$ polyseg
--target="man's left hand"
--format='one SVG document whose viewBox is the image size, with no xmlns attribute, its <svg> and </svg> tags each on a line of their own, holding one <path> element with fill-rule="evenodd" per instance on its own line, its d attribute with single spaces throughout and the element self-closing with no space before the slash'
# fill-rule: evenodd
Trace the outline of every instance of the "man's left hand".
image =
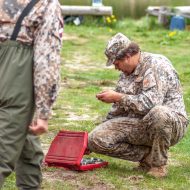
<svg viewBox="0 0 190 190">
<path fill-rule="evenodd" d="M 38 119 L 37 120 L 37 121 L 31 123 L 31 125 L 29 127 L 30 132 L 34 134 L 35 135 L 40 135 L 44 133 L 48 132 L 48 120 Z"/>
<path fill-rule="evenodd" d="M 119 102 L 121 99 L 123 95 L 122 93 L 119 93 L 115 91 L 111 90 L 107 90 L 105 91 L 104 91 L 96 95 L 96 97 L 97 99 L 102 101 L 106 103 L 112 103 Z"/>
</svg>

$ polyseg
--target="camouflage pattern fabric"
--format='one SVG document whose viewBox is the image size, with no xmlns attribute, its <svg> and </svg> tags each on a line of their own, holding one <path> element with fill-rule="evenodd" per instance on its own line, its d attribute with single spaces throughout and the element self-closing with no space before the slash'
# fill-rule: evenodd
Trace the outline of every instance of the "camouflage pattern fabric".
<svg viewBox="0 0 190 190">
<path fill-rule="evenodd" d="M 123 116 L 127 116 L 131 118 L 137 118 L 142 119 L 154 106 L 158 105 L 162 105 L 168 107 L 182 116 L 187 119 L 187 115 L 185 110 L 184 99 L 183 101 L 182 91 L 178 75 L 171 63 L 167 58 L 161 55 L 142 52 L 141 54 L 140 61 L 135 70 L 131 75 L 127 75 L 121 72 L 120 78 L 118 82 L 115 91 L 125 94 L 121 101 L 121 102 L 113 104 L 112 108 L 108 114 L 107 119 Z"/>
<path fill-rule="evenodd" d="M 144 162 L 151 167 L 155 167 L 164 165 L 167 163 L 169 147 L 177 143 L 185 134 L 188 123 L 187 115 L 185 109 L 180 83 L 177 74 L 170 61 L 165 56 L 142 52 L 140 57 L 140 61 L 134 72 L 129 75 L 122 73 L 121 74 L 115 90 L 118 92 L 125 94 L 120 102 L 114 103 L 104 122 L 94 129 L 89 135 L 89 148 L 91 151 L 127 160 Z"/>
<path fill-rule="evenodd" d="M 137 162 L 137 161 L 146 163 L 149 167 L 156 167 L 168 164 L 167 163 L 168 155 L 168 151 L 169 147 L 175 144 L 180 141 L 186 132 L 187 122 L 185 118 L 167 107 L 161 106 L 156 106 L 142 119 L 124 117 L 120 117 L 106 121 L 97 127 L 89 134 L 89 138 L 88 145 L 90 150 L 97 153 L 104 154 L 110 156 L 132 161 Z"/>
<path fill-rule="evenodd" d="M 60 55 L 61 43 L 63 28 L 63 23 L 60 6 L 58 0 L 44 0 L 38 2 L 26 18 L 23 20 L 21 29 L 16 40 L 22 43 L 30 45 L 33 45 L 34 53 L 34 82 L 35 94 L 36 114 L 37 118 L 46 119 L 51 115 L 51 107 L 57 96 L 58 89 L 58 85 L 60 78 L 59 74 L 60 62 Z M 29 0 L 0 0 L 0 43 L 3 42 L 11 37 L 16 22 L 21 13 L 26 6 L 29 2 Z"/>
<path fill-rule="evenodd" d="M 112 37 L 109 41 L 107 45 L 107 47 L 105 51 L 105 55 L 107 56 L 108 60 L 106 64 L 108 66 L 112 65 L 117 58 L 117 54 L 118 55 L 124 50 L 131 44 L 131 42 L 126 36 L 121 33 L 117 33 L 116 35 Z"/>
</svg>

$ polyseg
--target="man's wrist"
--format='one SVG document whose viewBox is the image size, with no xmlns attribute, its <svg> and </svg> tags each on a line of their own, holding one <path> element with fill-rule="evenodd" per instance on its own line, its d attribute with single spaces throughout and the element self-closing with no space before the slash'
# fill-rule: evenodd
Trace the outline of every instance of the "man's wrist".
<svg viewBox="0 0 190 190">
<path fill-rule="evenodd" d="M 38 117 L 38 119 L 45 120 L 45 121 L 49 119 L 50 118 L 45 115 L 40 114 Z"/>
<path fill-rule="evenodd" d="M 124 98 L 122 97 L 126 95 L 125 94 L 119 93 L 118 92 L 118 96 L 116 101 L 114 102 L 119 102 L 117 103 L 121 102 L 122 98 Z"/>
</svg>

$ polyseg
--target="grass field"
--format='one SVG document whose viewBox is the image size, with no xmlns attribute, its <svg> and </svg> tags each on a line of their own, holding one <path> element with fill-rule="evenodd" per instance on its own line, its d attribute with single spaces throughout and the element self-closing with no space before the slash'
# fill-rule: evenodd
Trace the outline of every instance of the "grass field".
<svg viewBox="0 0 190 190">
<path fill-rule="evenodd" d="M 107 68 L 105 65 L 106 60 L 104 54 L 104 48 L 109 38 L 117 32 L 122 32 L 130 38 L 140 44 L 142 51 L 146 51 L 150 52 L 163 54 L 169 58 L 178 72 L 180 77 L 184 93 L 184 97 L 187 111 L 190 113 L 190 51 L 189 47 L 190 41 L 190 31 L 177 31 L 172 33 L 168 30 L 157 26 L 147 28 L 145 18 L 138 20 L 133 20 L 127 19 L 119 22 L 112 28 L 106 26 L 94 24 L 85 24 L 80 26 L 66 25 L 65 28 L 64 41 L 61 54 L 62 58 L 62 66 L 61 75 L 62 77 L 61 88 L 58 99 L 53 110 L 53 117 L 49 123 L 49 133 L 41 137 L 43 147 L 46 152 L 52 140 L 59 130 L 90 131 L 101 122 L 111 105 L 102 103 L 96 100 L 95 95 L 103 89 L 113 88 L 117 80 L 119 73 L 112 68 Z M 130 162 L 101 155 L 93 154 L 90 157 L 97 157 L 109 161 L 109 168 L 101 169 L 81 173 L 51 168 L 43 168 L 44 181 L 43 179 L 42 189 L 47 190 L 110 190 L 114 189 L 119 190 L 186 190 L 190 189 L 190 130 L 184 139 L 169 151 L 169 175 L 164 179 L 155 179 L 147 176 L 146 174 L 132 171 L 135 163 Z M 13 173 L 7 180 L 4 186 L 3 190 L 15 190 L 15 177 Z"/>
</svg>

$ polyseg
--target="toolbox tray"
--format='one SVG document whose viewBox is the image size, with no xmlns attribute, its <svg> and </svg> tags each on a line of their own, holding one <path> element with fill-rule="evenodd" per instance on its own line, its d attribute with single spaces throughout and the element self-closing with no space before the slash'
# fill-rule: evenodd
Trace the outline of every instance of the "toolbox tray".
<svg viewBox="0 0 190 190">
<path fill-rule="evenodd" d="M 82 132 L 64 131 L 60 131 L 56 136 L 52 142 L 45 158 L 45 162 L 48 166 L 59 167 L 63 167 L 67 169 L 82 171 L 89 170 L 94 170 L 92 169 L 103 167 L 108 165 L 108 162 L 102 161 L 102 162 L 84 165 L 81 165 L 81 161 L 84 155 L 87 148 L 88 138 L 88 133 L 86 132 Z"/>
</svg>

